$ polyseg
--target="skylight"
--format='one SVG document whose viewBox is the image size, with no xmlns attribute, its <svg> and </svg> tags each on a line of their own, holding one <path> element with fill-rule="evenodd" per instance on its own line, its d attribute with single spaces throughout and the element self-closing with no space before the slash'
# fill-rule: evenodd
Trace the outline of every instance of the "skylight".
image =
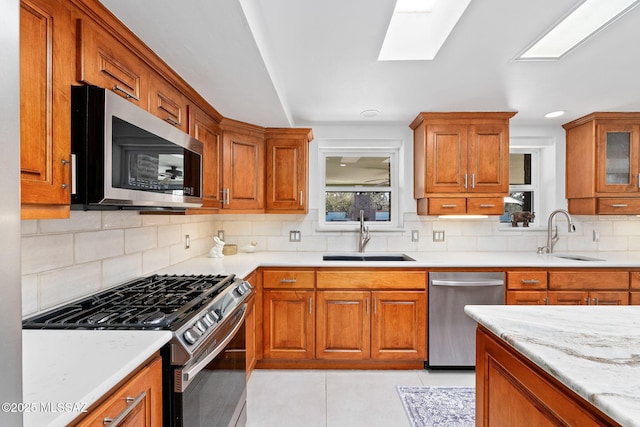
<svg viewBox="0 0 640 427">
<path fill-rule="evenodd" d="M 447 38 L 466 9 L 471 0 L 397 0 L 378 59 L 382 61 L 403 60 L 433 60 Z"/>
<path fill-rule="evenodd" d="M 558 24 L 549 31 L 524 53 L 518 59 L 530 60 L 535 59 L 558 59 L 576 47 L 587 39 L 637 5 L 640 0 L 585 0 L 580 6 L 575 9 Z"/>
</svg>

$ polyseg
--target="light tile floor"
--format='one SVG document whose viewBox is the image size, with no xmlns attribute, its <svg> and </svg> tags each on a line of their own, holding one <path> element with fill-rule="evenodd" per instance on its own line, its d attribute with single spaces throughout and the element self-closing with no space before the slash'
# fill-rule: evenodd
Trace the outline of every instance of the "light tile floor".
<svg viewBox="0 0 640 427">
<path fill-rule="evenodd" d="M 410 386 L 432 385 L 437 386 L 474 386 L 475 376 L 473 371 L 430 371 L 426 370 L 396 371 L 326 370 L 254 370 L 248 384 L 247 401 L 248 427 L 373 427 L 377 426 L 392 427 L 410 425 L 396 389 L 397 385 Z"/>
</svg>

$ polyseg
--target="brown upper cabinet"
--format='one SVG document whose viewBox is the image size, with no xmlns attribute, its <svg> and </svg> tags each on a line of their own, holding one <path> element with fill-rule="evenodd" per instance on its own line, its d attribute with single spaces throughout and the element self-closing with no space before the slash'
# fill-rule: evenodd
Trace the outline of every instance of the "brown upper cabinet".
<svg viewBox="0 0 640 427">
<path fill-rule="evenodd" d="M 189 123 L 187 119 L 187 110 L 188 100 L 181 92 L 164 79 L 154 73 L 150 73 L 149 90 L 150 95 L 149 102 L 149 112 L 186 133 L 189 132 Z"/>
<path fill-rule="evenodd" d="M 314 138 L 311 129 L 292 129 L 270 128 L 266 130 L 266 212 L 295 213 L 307 213 L 308 199 L 308 144 Z"/>
<path fill-rule="evenodd" d="M 143 61 L 108 32 L 87 18 L 77 20 L 77 81 L 102 87 L 112 91 L 148 111 L 149 102 L 148 87 L 150 70 Z"/>
<path fill-rule="evenodd" d="M 418 202 L 418 214 L 482 214 L 499 215 L 503 213 L 503 197 L 508 195 L 509 183 L 509 119 L 514 116 L 515 112 L 499 112 L 483 113 L 420 113 L 410 125 L 414 132 L 414 197 Z"/>
<path fill-rule="evenodd" d="M 223 147 L 222 160 L 222 205 L 223 209 L 257 212 L 264 212 L 265 149 L 264 128 L 224 118 L 221 123 Z"/>
<path fill-rule="evenodd" d="M 217 121 L 200 109 L 190 104 L 189 109 L 189 133 L 195 138 L 203 143 L 203 165 L 202 170 L 203 208 L 211 208 L 218 209 L 222 208 L 222 132 Z"/>
<path fill-rule="evenodd" d="M 71 169 L 70 164 L 70 119 L 69 80 L 73 73 L 73 50 L 67 49 L 71 16 L 67 3 L 51 0 L 23 0 L 20 4 L 20 92 L 21 198 L 23 219 L 50 218 L 67 218 L 69 214 Z"/>
<path fill-rule="evenodd" d="M 563 125 L 566 132 L 566 194 L 570 213 L 586 215 L 605 214 L 640 214 L 640 113 L 612 113 L 594 113 Z"/>
</svg>

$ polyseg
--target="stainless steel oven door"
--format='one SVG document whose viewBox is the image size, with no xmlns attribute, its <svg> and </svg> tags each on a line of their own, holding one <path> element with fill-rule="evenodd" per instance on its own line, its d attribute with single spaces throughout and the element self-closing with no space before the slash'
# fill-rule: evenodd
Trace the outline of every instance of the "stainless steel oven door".
<svg viewBox="0 0 640 427">
<path fill-rule="evenodd" d="M 228 320 L 233 321 L 234 325 L 232 331 L 207 355 L 174 370 L 174 388 L 172 405 L 174 406 L 177 426 L 186 427 L 229 427 L 244 426 L 246 422 L 246 334 L 245 330 L 246 304 L 243 304 L 229 316 Z"/>
</svg>

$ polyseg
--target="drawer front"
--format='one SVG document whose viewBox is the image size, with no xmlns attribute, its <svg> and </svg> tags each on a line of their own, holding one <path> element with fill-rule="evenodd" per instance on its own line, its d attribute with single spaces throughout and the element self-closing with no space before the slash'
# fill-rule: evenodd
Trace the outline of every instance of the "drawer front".
<svg viewBox="0 0 640 427">
<path fill-rule="evenodd" d="M 518 290 L 516 291 L 508 291 L 506 295 L 506 301 L 507 305 L 548 305 L 547 292 L 545 291 L 532 291 Z"/>
<path fill-rule="evenodd" d="M 640 305 L 640 292 L 630 292 L 630 304 L 633 305 Z"/>
<path fill-rule="evenodd" d="M 598 214 L 640 214 L 640 199 L 626 198 L 600 198 L 598 201 Z"/>
<path fill-rule="evenodd" d="M 500 215 L 504 214 L 504 198 L 500 197 L 494 198 L 471 198 L 467 199 L 467 214 L 493 215 Z"/>
<path fill-rule="evenodd" d="M 267 270 L 263 272 L 263 287 L 266 289 L 313 289 L 315 286 L 315 271 L 311 270 Z"/>
<path fill-rule="evenodd" d="M 466 213 L 466 198 L 428 198 L 428 211 L 429 215 L 441 215 L 464 214 Z"/>
<path fill-rule="evenodd" d="M 426 272 L 422 271 L 390 270 L 365 270 L 361 271 L 347 270 L 345 271 L 337 270 L 331 271 L 317 271 L 317 281 L 318 289 L 426 289 Z"/>
<path fill-rule="evenodd" d="M 631 272 L 630 275 L 631 281 L 630 285 L 631 289 L 638 290 L 640 290 L 640 272 Z"/>
<path fill-rule="evenodd" d="M 518 272 L 507 272 L 507 285 L 508 289 L 530 290 L 547 289 L 547 271 L 520 271 Z"/>
<path fill-rule="evenodd" d="M 549 272 L 549 289 L 565 290 L 600 289 L 604 290 L 613 289 L 629 289 L 629 272 L 605 272 L 563 271 L 561 272 Z"/>
</svg>

